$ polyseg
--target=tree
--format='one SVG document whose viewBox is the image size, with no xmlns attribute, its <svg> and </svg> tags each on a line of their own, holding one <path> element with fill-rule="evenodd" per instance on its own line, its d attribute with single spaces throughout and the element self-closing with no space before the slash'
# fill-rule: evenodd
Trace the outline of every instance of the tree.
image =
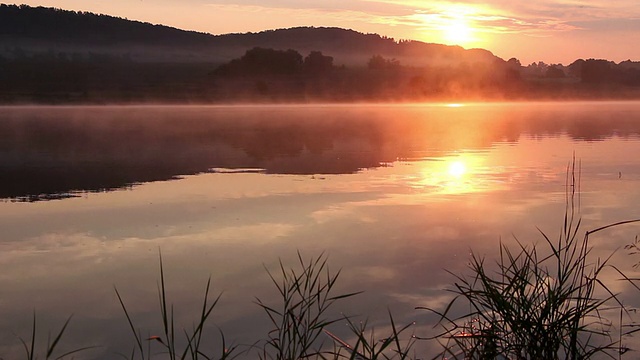
<svg viewBox="0 0 640 360">
<path fill-rule="evenodd" d="M 545 74 L 546 79 L 547 78 L 554 79 L 564 78 L 565 74 L 562 68 L 558 65 L 551 65 L 547 67 Z"/>
<path fill-rule="evenodd" d="M 508 65 L 513 68 L 518 69 L 522 66 L 520 61 L 516 58 L 515 57 L 511 57 L 507 62 Z"/>
<path fill-rule="evenodd" d="M 606 60 L 602 60 L 588 59 L 582 64 L 581 73 L 581 78 L 583 82 L 588 83 L 603 83 L 612 80 L 612 63 Z"/>
<path fill-rule="evenodd" d="M 384 69 L 386 64 L 386 60 L 380 55 L 375 55 L 371 58 L 370 58 L 367 64 L 367 67 L 372 70 L 379 70 Z"/>
<path fill-rule="evenodd" d="M 582 71 L 582 67 L 585 62 L 586 61 L 582 59 L 578 59 L 572 63 L 567 67 L 569 75 L 573 77 L 581 77 Z"/>
<path fill-rule="evenodd" d="M 400 67 L 400 63 L 396 58 L 388 60 L 380 55 L 375 55 L 371 58 L 370 58 L 367 64 L 367 67 L 372 70 L 378 70 L 397 69 Z"/>
<path fill-rule="evenodd" d="M 249 50 L 241 57 L 218 67 L 214 72 L 216 75 L 235 76 L 272 75 L 291 75 L 299 72 L 302 67 L 303 62 L 302 57 L 297 51 L 289 49 L 285 51 L 255 47 Z"/>
<path fill-rule="evenodd" d="M 549 65 L 541 61 L 537 62 L 534 62 L 529 65 L 523 69 L 523 74 L 527 77 L 540 78 L 544 78 L 546 74 L 547 69 Z"/>
<path fill-rule="evenodd" d="M 311 51 L 309 55 L 305 57 L 304 61 L 303 66 L 304 71 L 313 74 L 320 74 L 328 72 L 333 69 L 333 57 L 324 55 L 319 51 Z"/>
</svg>

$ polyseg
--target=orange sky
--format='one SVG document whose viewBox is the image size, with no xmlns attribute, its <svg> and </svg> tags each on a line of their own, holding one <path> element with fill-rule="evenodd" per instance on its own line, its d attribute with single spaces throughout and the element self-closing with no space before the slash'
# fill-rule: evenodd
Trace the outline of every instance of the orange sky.
<svg viewBox="0 0 640 360">
<path fill-rule="evenodd" d="M 485 48 L 505 59 L 516 57 L 525 65 L 535 61 L 568 64 L 579 58 L 604 58 L 618 62 L 627 59 L 640 60 L 640 15 L 640 0 L 495 0 L 458 2 L 445 0 L 428 1 L 422 0 L 174 0 L 49 0 L 45 1 L 22 1 L 16 4 L 88 11 L 215 34 L 253 32 L 270 29 L 304 26 L 333 26 L 352 29 L 367 33 L 376 33 L 399 39 L 411 39 L 437 43 L 457 44 L 467 48 Z"/>
</svg>

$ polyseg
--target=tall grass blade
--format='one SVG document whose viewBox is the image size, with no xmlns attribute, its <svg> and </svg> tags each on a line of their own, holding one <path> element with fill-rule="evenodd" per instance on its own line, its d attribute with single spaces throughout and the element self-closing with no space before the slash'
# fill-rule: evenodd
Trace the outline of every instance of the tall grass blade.
<svg viewBox="0 0 640 360">
<path fill-rule="evenodd" d="M 46 356 L 47 359 L 49 359 L 55 349 L 61 338 L 66 329 L 66 328 L 70 321 L 72 317 L 72 315 L 67 318 L 67 319 L 61 329 L 58 333 L 54 340 L 50 345 L 48 343 L 48 348 Z"/>
<path fill-rule="evenodd" d="M 135 340 L 137 346 L 140 352 L 142 360 L 144 358 L 144 349 L 141 338 L 136 331 L 134 324 L 121 296 L 119 292 L 115 286 L 113 286 L 120 304 L 125 314 L 126 318 Z M 132 351 L 131 360 L 134 356 L 136 351 Z"/>
</svg>

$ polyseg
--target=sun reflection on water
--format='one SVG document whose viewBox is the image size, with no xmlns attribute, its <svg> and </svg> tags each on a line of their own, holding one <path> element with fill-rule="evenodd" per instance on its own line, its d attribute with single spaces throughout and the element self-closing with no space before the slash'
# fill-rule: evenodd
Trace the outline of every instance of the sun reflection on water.
<svg viewBox="0 0 640 360">
<path fill-rule="evenodd" d="M 428 189 L 437 194 L 465 194 L 491 191 L 495 184 L 492 180 L 490 172 L 485 164 L 486 160 L 481 154 L 469 152 L 442 157 L 434 159 L 425 159 L 421 162 L 421 167 L 411 186 L 417 189 Z"/>
</svg>

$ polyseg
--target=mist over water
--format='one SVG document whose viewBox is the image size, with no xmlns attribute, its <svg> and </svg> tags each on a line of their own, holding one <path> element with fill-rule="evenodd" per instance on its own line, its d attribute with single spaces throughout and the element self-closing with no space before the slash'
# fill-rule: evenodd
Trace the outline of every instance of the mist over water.
<svg viewBox="0 0 640 360">
<path fill-rule="evenodd" d="M 463 149 L 483 150 L 502 142 L 516 142 L 521 136 L 540 137 L 566 136 L 574 140 L 596 141 L 614 137 L 637 136 L 640 131 L 633 113 L 635 103 L 604 103 L 546 104 L 542 106 L 534 104 L 458 105 L 454 104 L 424 105 L 310 106 L 214 106 L 48 107 L 7 107 L 0 109 L 3 151 L 0 198 L 30 201 L 78 195 L 81 191 L 101 191 L 128 187 L 140 183 L 226 169 L 260 169 L 271 174 L 350 174 L 362 169 L 383 166 L 398 160 L 414 160 Z M 573 109 L 569 115 L 563 110 L 568 106 Z"/>
<path fill-rule="evenodd" d="M 499 241 L 542 242 L 536 226 L 554 238 L 560 229 L 564 212 L 567 166 L 574 156 L 580 163 L 581 213 L 585 230 L 616 221 L 639 217 L 640 183 L 640 102 L 578 102 L 564 103 L 365 105 L 243 106 L 4 107 L 0 110 L 0 245 L 0 292 L 0 357 L 20 358 L 22 348 L 14 333 L 27 338 L 34 308 L 42 331 L 58 328 L 71 313 L 75 314 L 63 342 L 66 347 L 101 345 L 80 358 L 109 358 L 116 352 L 129 353 L 134 342 L 113 290 L 115 284 L 141 327 L 152 335 L 160 329 L 157 299 L 158 249 L 162 250 L 170 298 L 175 304 L 177 325 L 189 328 L 196 317 L 207 277 L 211 274 L 214 291 L 225 291 L 213 317 L 227 338 L 246 345 L 267 336 L 268 320 L 253 302 L 254 296 L 275 301 L 277 295 L 262 265 L 273 270 L 279 259 L 293 267 L 298 250 L 307 258 L 326 252 L 332 269 L 342 269 L 338 290 L 366 292 L 337 306 L 335 311 L 358 316 L 382 327 L 389 307 L 398 323 L 417 322 L 416 332 L 428 331 L 434 318 L 413 308 L 447 303 L 447 288 L 454 279 L 444 271 L 463 272 L 471 251 L 494 258 Z M 595 254 L 606 254 L 633 241 L 640 229 L 631 225 L 594 238 Z M 637 271 L 631 266 L 639 260 L 620 250 L 612 261 L 632 276 Z M 637 306 L 640 298 L 620 283 L 626 304 Z M 338 322 L 330 331 L 346 337 L 346 326 Z M 209 335 L 217 339 L 217 330 L 212 326 Z"/>
</svg>

